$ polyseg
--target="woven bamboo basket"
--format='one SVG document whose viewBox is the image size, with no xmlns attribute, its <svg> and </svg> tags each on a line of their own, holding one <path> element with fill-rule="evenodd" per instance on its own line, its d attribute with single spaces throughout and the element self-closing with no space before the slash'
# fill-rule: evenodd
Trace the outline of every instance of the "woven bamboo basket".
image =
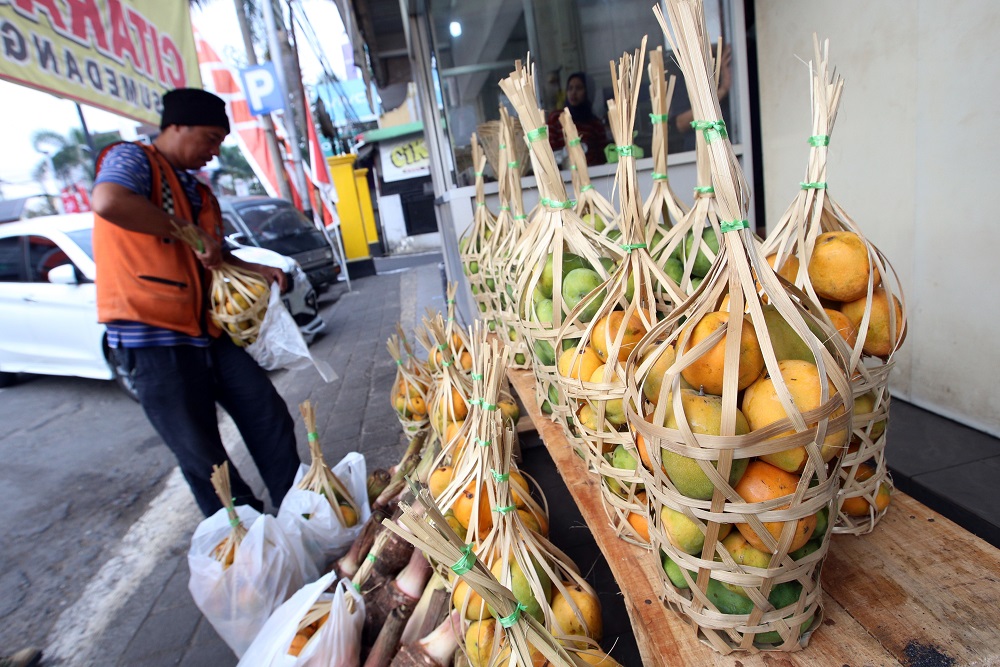
<svg viewBox="0 0 1000 667">
<path fill-rule="evenodd" d="M 519 330 L 528 341 L 535 356 L 534 365 L 538 404 L 566 428 L 568 437 L 575 440 L 568 406 L 558 390 L 556 336 L 567 314 L 575 304 L 564 295 L 563 274 L 575 262 L 579 269 L 592 269 L 599 282 L 609 277 L 609 268 L 622 253 L 618 247 L 586 226 L 573 209 L 573 202 L 569 201 L 553 152 L 546 138 L 547 126 L 535 96 L 533 63 L 523 67 L 518 61 L 511 75 L 499 83 L 522 119 L 522 124 L 531 128 L 526 135 L 541 197 L 541 201 L 514 251 L 508 270 L 512 273 L 519 320 Z M 547 306 L 542 306 L 543 301 L 551 305 L 551 315 L 547 315 Z M 552 278 L 549 285 L 546 273 Z M 583 442 L 576 442 L 583 449 Z"/>
<path fill-rule="evenodd" d="M 217 325 L 229 334 L 234 343 L 242 347 L 251 344 L 256 340 L 267 309 L 269 297 L 269 284 L 258 274 L 225 262 L 221 268 L 211 270 L 211 281 L 209 293 L 211 317 Z M 194 249 L 203 249 L 203 244 L 193 225 L 180 226 L 174 223 L 174 235 Z"/>
<path fill-rule="evenodd" d="M 462 371 L 459 360 L 462 353 L 468 351 L 468 346 L 464 342 L 464 337 L 450 321 L 446 324 L 440 313 L 430 317 L 424 317 L 423 322 L 424 327 L 417 334 L 422 345 L 427 349 L 432 376 L 432 382 L 430 390 L 429 411 L 431 429 L 443 444 L 446 440 L 450 424 L 464 421 L 468 414 L 471 395 L 471 383 L 468 374 Z"/>
<path fill-rule="evenodd" d="M 557 349 L 564 349 L 559 361 L 559 382 L 574 417 L 580 439 L 586 442 L 589 468 L 602 477 L 601 491 L 608 517 L 617 534 L 628 541 L 649 547 L 647 500 L 637 470 L 639 456 L 627 427 L 623 405 L 625 395 L 624 364 L 635 345 L 660 317 L 668 314 L 683 298 L 681 292 L 653 261 L 645 245 L 645 227 L 635 159 L 630 145 L 645 48 L 645 39 L 639 52 L 623 55 L 617 71 L 612 63 L 614 98 L 608 105 L 612 133 L 620 148 L 617 172 L 622 210 L 616 223 L 626 255 L 609 280 L 581 300 L 563 323 L 557 342 Z M 666 301 L 658 297 L 665 292 L 673 293 L 673 300 Z"/>
<path fill-rule="evenodd" d="M 471 291 L 479 311 L 478 317 L 488 322 L 495 318 L 494 301 L 491 291 L 487 289 L 486 283 L 485 266 L 489 252 L 488 243 L 494 233 L 496 225 L 496 217 L 489 209 L 485 200 L 483 171 L 487 162 L 475 133 L 471 138 L 472 155 L 476 178 L 476 191 L 473 223 L 459 241 L 460 255 L 464 273 L 469 281 Z"/>
<path fill-rule="evenodd" d="M 397 364 L 397 369 L 390 396 L 395 411 L 402 427 L 408 438 L 412 439 L 415 435 L 429 425 L 428 407 L 429 391 L 431 380 L 429 372 L 413 355 L 412 348 L 401 327 L 397 322 L 397 332 L 387 340 L 387 349 Z"/>
<path fill-rule="evenodd" d="M 609 199 L 596 189 L 590 180 L 586 158 L 578 131 L 568 108 L 560 114 L 559 120 L 563 130 L 569 157 L 571 177 L 576 200 L 575 211 L 588 226 L 598 233 L 613 228 L 617 214 Z"/>
<path fill-rule="evenodd" d="M 508 161 L 517 161 L 521 167 L 521 172 L 524 176 L 530 173 L 531 166 L 528 160 L 528 147 L 519 141 L 508 143 L 503 140 L 503 119 L 484 122 L 477 126 L 476 130 L 483 147 L 488 162 L 494 173 L 499 176 L 503 159 L 500 153 L 504 148 L 514 152 L 508 155 Z M 509 117 L 513 128 L 513 137 L 521 137 L 523 132 L 520 121 L 517 117 Z"/>
<path fill-rule="evenodd" d="M 526 339 L 521 335 L 518 324 L 517 306 L 513 286 L 511 263 L 516 246 L 525 232 L 527 217 L 524 212 L 521 184 L 521 162 L 509 159 L 512 150 L 507 147 L 515 144 L 513 120 L 504 107 L 500 106 L 502 143 L 498 179 L 498 194 L 501 204 L 494 235 L 490 240 L 486 271 L 493 281 L 498 319 L 498 334 L 512 350 L 508 367 L 518 369 L 532 369 L 532 356 Z"/>
<path fill-rule="evenodd" d="M 361 509 L 342 480 L 330 469 L 326 463 L 318 437 L 314 407 L 310 401 L 306 400 L 298 406 L 306 429 L 311 458 L 310 466 L 299 482 L 297 488 L 318 493 L 327 499 L 334 514 L 342 526 L 349 527 L 356 525 L 361 515 Z"/>
<path fill-rule="evenodd" d="M 668 175 L 668 144 L 669 120 L 668 113 L 674 93 L 675 76 L 666 77 L 665 73 L 662 46 L 649 52 L 650 62 L 648 68 L 650 97 L 652 109 L 650 116 L 653 127 L 652 150 L 653 163 L 652 188 L 643 205 L 643 212 L 647 224 L 652 230 L 648 235 L 653 239 L 657 230 L 663 234 L 685 217 L 689 209 L 676 195 L 671 187 Z"/>
<path fill-rule="evenodd" d="M 630 355 L 626 369 L 626 411 L 642 462 L 638 469 L 647 489 L 652 549 L 663 561 L 662 578 L 666 602 L 691 622 L 700 639 L 719 652 L 801 649 L 822 621 L 821 566 L 830 544 L 830 521 L 824 519 L 835 506 L 838 483 L 837 470 L 849 436 L 853 402 L 841 348 L 823 343 L 831 333 L 802 300 L 794 299 L 767 267 L 746 220 L 750 196 L 721 118 L 701 0 L 667 0 L 671 29 L 657 6 L 654 10 L 685 75 L 700 137 L 706 144 L 722 234 L 719 256 L 696 294 L 653 328 Z M 810 351 L 817 363 L 778 361 L 770 336 L 774 325 L 763 317 L 764 298 L 778 310 L 781 319 Z M 648 384 L 660 385 L 654 401 L 647 398 Z M 729 296 L 729 311 L 718 310 L 724 298 Z"/>
<path fill-rule="evenodd" d="M 855 402 L 855 414 L 852 442 L 841 468 L 840 508 L 834 526 L 834 533 L 864 534 L 870 532 L 888 508 L 893 486 L 885 460 L 886 430 L 890 400 L 889 379 L 894 362 L 893 357 L 906 337 L 906 309 L 900 282 L 888 259 L 866 238 L 852 218 L 836 202 L 827 189 L 827 152 L 843 89 L 843 79 L 829 71 L 829 41 L 821 44 L 814 34 L 814 67 L 812 73 L 812 132 L 806 178 L 794 200 L 762 247 L 770 264 L 823 308 L 819 313 L 825 322 L 841 333 L 837 340 L 848 346 L 849 366 Z M 852 257 L 853 263 L 829 264 L 830 251 L 822 247 L 839 249 L 839 257 Z"/>
</svg>

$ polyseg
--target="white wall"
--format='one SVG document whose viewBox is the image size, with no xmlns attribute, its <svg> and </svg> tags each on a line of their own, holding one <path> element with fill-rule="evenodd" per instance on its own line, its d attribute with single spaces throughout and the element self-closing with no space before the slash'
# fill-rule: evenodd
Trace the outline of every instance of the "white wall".
<svg viewBox="0 0 1000 667">
<path fill-rule="evenodd" d="M 891 381 L 895 395 L 995 435 L 1000 435 L 1000 301 L 997 297 L 1000 216 L 992 209 L 1000 186 L 1000 134 L 995 123 L 1000 113 L 1000 53 L 993 41 L 1000 32 L 1000 4 L 995 0 L 813 0 L 806 2 L 755 0 L 761 103 L 762 144 L 767 221 L 772 226 L 793 197 L 804 174 L 810 129 L 808 62 L 812 55 L 812 32 L 831 41 L 831 62 L 845 79 L 845 88 L 830 147 L 829 191 L 892 262 L 903 283 L 910 329 Z"/>
</svg>

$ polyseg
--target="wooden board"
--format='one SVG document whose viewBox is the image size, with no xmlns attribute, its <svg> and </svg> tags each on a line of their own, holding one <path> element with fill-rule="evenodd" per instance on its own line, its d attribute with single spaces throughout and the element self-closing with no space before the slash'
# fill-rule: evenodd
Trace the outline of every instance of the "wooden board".
<svg viewBox="0 0 1000 667">
<path fill-rule="evenodd" d="M 823 570 L 825 624 L 814 632 L 808 647 L 796 653 L 734 653 L 725 657 L 698 640 L 693 627 L 664 605 L 657 559 L 648 551 L 620 540 L 608 521 L 601 498 L 599 482 L 565 438 L 561 427 L 540 413 L 534 399 L 534 379 L 530 371 L 508 371 L 511 382 L 579 508 L 622 591 L 644 665 L 755 667 L 832 667 L 880 665 L 930 666 L 1000 665 L 1000 639 L 995 638 L 1000 621 L 1000 551 L 898 491 L 889 512 L 873 533 L 862 537 L 836 536 Z"/>
</svg>

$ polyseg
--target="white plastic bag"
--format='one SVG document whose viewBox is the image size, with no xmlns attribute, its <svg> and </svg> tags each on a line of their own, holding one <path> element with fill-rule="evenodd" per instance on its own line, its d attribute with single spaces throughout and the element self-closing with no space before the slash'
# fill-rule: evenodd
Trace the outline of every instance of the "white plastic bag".
<svg viewBox="0 0 1000 667">
<path fill-rule="evenodd" d="M 336 585 L 334 594 L 326 592 L 337 576 L 332 571 L 314 583 L 304 587 L 272 614 L 236 667 L 357 667 L 360 663 L 361 633 L 365 616 L 364 600 L 347 579 L 341 579 Z M 330 616 L 297 656 L 288 655 L 288 650 L 302 619 L 316 601 L 333 598 Z M 349 609 L 348 599 L 353 600 L 353 611 Z"/>
<path fill-rule="evenodd" d="M 277 519 L 288 536 L 300 539 L 304 551 L 319 572 L 324 572 L 328 564 L 343 555 L 358 536 L 364 524 L 372 514 L 367 496 L 367 480 L 366 463 L 363 455 L 357 452 L 350 452 L 332 468 L 333 473 L 342 481 L 359 508 L 359 516 L 356 525 L 348 528 L 341 525 L 327 499 L 318 493 L 297 489 L 298 484 L 309 468 L 306 464 L 301 465 L 291 489 L 286 493 L 278 512 Z"/>
<path fill-rule="evenodd" d="M 305 583 L 303 565 L 307 562 L 300 543 L 294 539 L 289 539 L 274 517 L 261 514 L 249 506 L 237 506 L 236 511 L 248 532 L 237 549 L 232 565 L 226 568 L 211 555 L 213 550 L 228 534 L 231 529 L 225 508 L 200 522 L 193 536 L 188 558 L 190 572 L 189 589 L 197 606 L 222 638 L 238 657 L 242 655 L 272 613 L 277 608 Z"/>
<path fill-rule="evenodd" d="M 313 358 L 295 321 L 282 302 L 278 285 L 275 283 L 271 285 L 268 306 L 257 339 L 245 349 L 266 371 L 284 368 L 296 370 L 306 368 L 313 365 L 326 382 L 331 382 L 339 377 L 325 361 Z"/>
</svg>

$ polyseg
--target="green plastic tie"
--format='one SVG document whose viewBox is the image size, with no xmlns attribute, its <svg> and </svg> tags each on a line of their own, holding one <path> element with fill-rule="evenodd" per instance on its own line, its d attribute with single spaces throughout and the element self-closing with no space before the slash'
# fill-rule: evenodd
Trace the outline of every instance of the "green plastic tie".
<svg viewBox="0 0 1000 667">
<path fill-rule="evenodd" d="M 491 469 L 492 476 L 497 483 L 509 481 L 510 473 L 500 473 L 497 471 Z"/>
<path fill-rule="evenodd" d="M 456 563 L 451 566 L 452 571 L 458 575 L 462 575 L 468 572 L 473 568 L 476 558 L 471 544 L 466 544 L 461 550 L 463 555 Z"/>
<path fill-rule="evenodd" d="M 577 171 L 577 167 L 575 164 L 571 164 L 570 166 L 570 170 L 573 171 Z"/>
<path fill-rule="evenodd" d="M 484 175 L 485 174 L 481 171 L 475 171 L 474 174 L 477 177 L 483 177 Z"/>
<path fill-rule="evenodd" d="M 447 299 L 446 302 L 446 304 L 454 304 L 455 302 L 455 300 L 453 299 Z"/>
<path fill-rule="evenodd" d="M 517 506 L 513 504 L 511 505 L 494 507 L 493 510 L 494 512 L 502 514 L 506 514 L 515 511 L 517 508 Z"/>
<path fill-rule="evenodd" d="M 508 211 L 508 213 L 511 209 L 509 205 L 501 205 L 500 210 L 503 211 Z"/>
<path fill-rule="evenodd" d="M 471 375 L 471 379 L 475 381 L 480 381 L 484 379 L 484 375 L 477 373 L 472 373 Z"/>
<path fill-rule="evenodd" d="M 485 207 L 487 203 L 483 202 L 476 202 L 476 206 L 479 207 Z"/>
<path fill-rule="evenodd" d="M 473 398 L 468 401 L 468 404 L 472 406 L 482 406 L 484 399 L 480 398 Z"/>
<path fill-rule="evenodd" d="M 367 554 L 366 559 L 367 560 L 373 563 L 377 561 L 377 557 L 371 553 Z"/>
<path fill-rule="evenodd" d="M 828 146 L 830 142 L 830 135 L 814 135 L 809 137 L 808 142 L 811 146 L 816 147 L 821 147 Z"/>
<path fill-rule="evenodd" d="M 508 146 L 504 143 L 500 143 L 498 148 L 501 150 L 508 148 L 506 147 Z"/>
<path fill-rule="evenodd" d="M 527 610 L 527 607 L 523 603 L 518 602 L 513 612 L 509 616 L 498 618 L 499 622 L 504 629 L 508 629 L 517 623 L 522 612 Z"/>
<path fill-rule="evenodd" d="M 308 442 L 315 442 L 319 440 L 318 435 L 318 433 L 314 432 L 308 432 L 307 435 Z"/>
<path fill-rule="evenodd" d="M 527 219 L 527 215 L 521 214 L 520 215 L 516 215 L 512 218 L 515 220 L 523 220 Z"/>
<path fill-rule="evenodd" d="M 655 124 L 668 122 L 669 118 L 669 114 L 658 114 L 650 113 L 649 116 L 651 123 Z"/>
<path fill-rule="evenodd" d="M 507 164 L 508 168 L 513 169 L 519 168 L 521 162 L 517 161 L 511 161 Z"/>
<path fill-rule="evenodd" d="M 229 520 L 229 525 L 233 528 L 234 528 L 240 525 L 241 521 L 238 517 Z"/>
<path fill-rule="evenodd" d="M 571 139 L 568 143 L 569 146 L 576 146 L 581 145 L 582 142 L 582 138 L 578 137 L 577 138 Z"/>
<path fill-rule="evenodd" d="M 403 360 L 399 359 L 396 359 L 396 362 L 397 366 L 401 366 L 404 364 Z"/>
<path fill-rule="evenodd" d="M 800 185 L 802 189 L 827 189 L 827 182 L 801 182 Z"/>
<path fill-rule="evenodd" d="M 483 447 L 488 447 L 492 445 L 492 440 L 488 439 L 481 439 L 477 437 L 475 440 L 476 444 Z"/>
<path fill-rule="evenodd" d="M 572 200 L 565 201 L 561 201 L 543 198 L 542 203 L 550 208 L 558 210 L 572 209 L 575 206 L 576 202 Z"/>
<path fill-rule="evenodd" d="M 654 172 L 651 174 L 653 182 L 654 181 L 668 180 L 668 175 L 665 173 Z"/>
<path fill-rule="evenodd" d="M 720 228 L 723 233 L 749 228 L 749 224 L 747 220 L 736 220 L 732 221 L 724 221 L 720 223 Z"/>
<path fill-rule="evenodd" d="M 693 189 L 695 194 L 712 194 L 715 192 L 713 186 L 697 186 Z"/>
<path fill-rule="evenodd" d="M 481 407 L 485 410 L 490 411 L 496 411 L 500 407 L 496 404 L 492 404 L 483 402 Z M 479 399 L 482 400 L 484 399 Z"/>
<path fill-rule="evenodd" d="M 528 131 L 526 135 L 530 143 L 542 139 L 547 138 L 547 127 L 543 126 L 536 129 Z"/>
<path fill-rule="evenodd" d="M 594 189 L 595 186 L 591 184 L 588 184 L 581 186 L 580 191 L 581 193 L 584 192 Z"/>
<path fill-rule="evenodd" d="M 648 247 L 646 243 L 637 243 L 633 244 L 622 244 L 620 247 L 627 252 L 631 252 L 633 250 L 641 248 L 646 248 Z"/>
<path fill-rule="evenodd" d="M 451 361 L 443 361 L 442 360 L 441 365 L 446 368 L 451 366 L 453 362 Z"/>
<path fill-rule="evenodd" d="M 696 130 L 702 130 L 705 138 L 706 142 L 710 143 L 715 140 L 722 138 L 728 137 L 725 122 L 722 120 L 712 121 L 696 120 L 691 122 L 692 128 Z"/>
<path fill-rule="evenodd" d="M 637 147 L 634 145 L 620 145 L 615 147 L 616 151 L 620 157 L 634 157 L 634 152 Z"/>
<path fill-rule="evenodd" d="M 352 585 L 356 591 L 360 593 L 361 589 L 360 584 L 358 583 L 352 582 Z"/>
</svg>

